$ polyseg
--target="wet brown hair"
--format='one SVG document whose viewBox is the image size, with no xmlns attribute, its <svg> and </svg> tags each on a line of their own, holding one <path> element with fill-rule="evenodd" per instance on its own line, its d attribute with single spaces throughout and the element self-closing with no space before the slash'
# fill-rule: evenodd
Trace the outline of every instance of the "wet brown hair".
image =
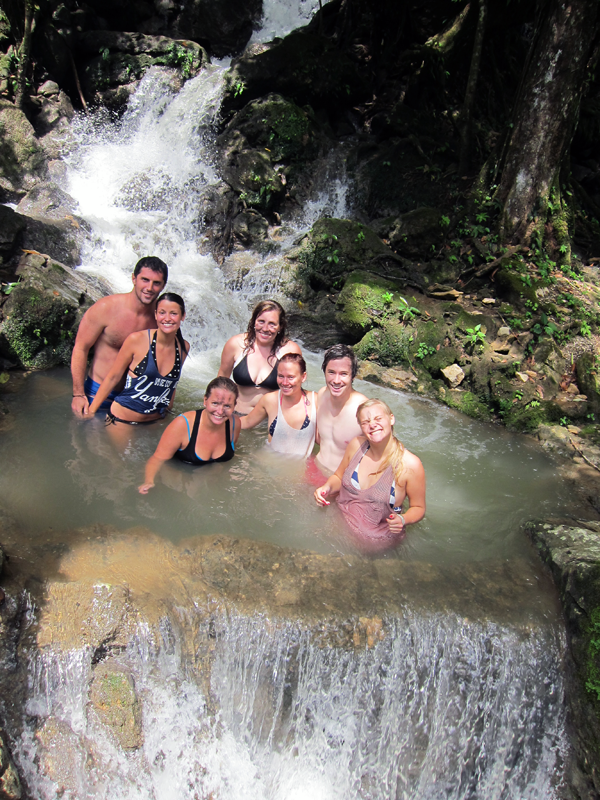
<svg viewBox="0 0 600 800">
<path fill-rule="evenodd" d="M 255 323 L 258 318 L 264 311 L 277 311 L 279 315 L 279 325 L 280 329 L 271 348 L 271 356 L 274 356 L 279 348 L 288 341 L 287 332 L 287 324 L 285 311 L 281 304 L 274 300 L 265 300 L 259 302 L 255 307 L 252 313 L 245 336 L 246 349 L 252 349 L 256 339 Z"/>
<path fill-rule="evenodd" d="M 239 394 L 239 390 L 237 384 L 229 378 L 222 376 L 218 376 L 210 381 L 206 388 L 204 398 L 208 399 L 213 389 L 222 389 L 233 393 L 237 401 Z"/>
<path fill-rule="evenodd" d="M 305 360 L 301 354 L 295 353 L 286 353 L 279 359 L 278 363 L 294 363 L 298 365 L 300 370 L 300 373 L 303 374 L 307 372 L 307 368 Z"/>
</svg>

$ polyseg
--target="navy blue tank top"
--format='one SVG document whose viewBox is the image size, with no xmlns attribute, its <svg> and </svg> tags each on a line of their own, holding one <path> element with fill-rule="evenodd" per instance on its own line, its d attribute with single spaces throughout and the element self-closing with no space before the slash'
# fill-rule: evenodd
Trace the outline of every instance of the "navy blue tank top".
<svg viewBox="0 0 600 800">
<path fill-rule="evenodd" d="M 115 397 L 115 401 L 124 407 L 141 414 L 152 414 L 157 412 L 164 416 L 168 408 L 176 388 L 181 372 L 181 357 L 177 340 L 175 344 L 175 363 L 168 375 L 163 376 L 159 373 L 156 360 L 156 330 L 152 339 L 148 330 L 149 349 L 145 357 L 127 377 L 125 386 L 120 394 Z"/>
</svg>

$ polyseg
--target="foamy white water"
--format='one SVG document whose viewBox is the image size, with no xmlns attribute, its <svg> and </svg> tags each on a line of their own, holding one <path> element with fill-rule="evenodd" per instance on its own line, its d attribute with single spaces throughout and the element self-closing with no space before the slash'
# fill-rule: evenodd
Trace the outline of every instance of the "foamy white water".
<svg viewBox="0 0 600 800">
<path fill-rule="evenodd" d="M 69 747 L 57 746 L 63 762 L 54 779 L 38 767 L 49 763 L 48 749 L 41 751 L 32 727 L 26 727 L 19 754 L 36 798 L 55 800 L 66 775 L 70 781 L 66 797 L 98 800 L 194 800 L 211 796 L 226 800 L 440 800 L 551 800 L 557 796 L 555 782 L 567 750 L 560 641 L 550 626 L 514 630 L 491 622 L 473 622 L 451 615 L 407 613 L 404 619 L 386 622 L 387 636 L 372 648 L 341 649 L 314 642 L 306 631 L 288 623 L 232 616 L 214 619 L 210 697 L 199 687 L 203 676 L 181 661 L 177 620 L 162 620 L 162 644 L 149 629 L 140 629 L 139 645 L 117 659 L 132 672 L 143 709 L 144 743 L 138 751 L 124 753 L 99 722 L 87 701 L 91 652 L 41 653 L 32 664 L 29 710 L 42 724 L 47 720 L 69 740 Z"/>
</svg>

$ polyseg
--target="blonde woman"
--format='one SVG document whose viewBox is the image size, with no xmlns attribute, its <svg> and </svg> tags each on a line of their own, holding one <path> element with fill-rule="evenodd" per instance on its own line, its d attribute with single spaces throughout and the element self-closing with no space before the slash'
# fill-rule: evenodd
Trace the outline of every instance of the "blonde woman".
<svg viewBox="0 0 600 800">
<path fill-rule="evenodd" d="M 337 471 L 321 486 L 315 490 L 314 497 L 319 506 L 329 506 L 330 499 L 337 495 L 337 502 L 355 536 L 357 544 L 366 552 L 376 552 L 391 548 L 404 539 L 406 525 L 420 521 L 425 513 L 425 498 L 426 486 L 424 469 L 419 458 L 405 449 L 400 441 L 393 435 L 394 416 L 387 404 L 377 399 L 370 399 L 360 405 L 356 417 L 363 434 L 350 441 Z M 401 513 L 403 502 L 408 496 L 409 506 L 405 513 Z"/>
</svg>

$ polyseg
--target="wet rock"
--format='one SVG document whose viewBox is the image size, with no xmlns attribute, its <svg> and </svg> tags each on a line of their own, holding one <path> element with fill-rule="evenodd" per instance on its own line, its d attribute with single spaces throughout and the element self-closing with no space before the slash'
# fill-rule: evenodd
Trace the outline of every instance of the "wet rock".
<svg viewBox="0 0 600 800">
<path fill-rule="evenodd" d="M 339 48 L 334 41 L 310 30 L 303 29 L 295 31 L 258 52 L 251 50 L 232 62 L 227 89 L 223 102 L 223 112 L 226 117 L 252 100 L 273 92 L 288 98 L 301 107 L 309 105 L 314 109 L 324 109 L 329 113 L 336 113 L 368 98 L 368 85 L 357 63 Z"/>
<path fill-rule="evenodd" d="M 598 633 L 600 626 L 600 523 L 589 521 L 570 522 L 548 520 L 527 523 L 525 530 L 534 543 L 543 561 L 548 564 L 560 595 L 566 620 L 569 658 L 567 697 L 573 722 L 572 728 L 577 759 L 583 773 L 591 777 L 596 794 L 600 793 L 600 752 L 597 746 L 600 736 L 600 651 L 598 647 Z"/>
<path fill-rule="evenodd" d="M 110 108 L 118 109 L 124 106 L 147 70 L 154 66 L 165 66 L 177 69 L 183 80 L 196 76 L 208 61 L 207 53 L 197 43 L 187 40 L 175 40 L 162 36 L 148 36 L 141 33 L 129 33 L 102 30 L 85 32 L 77 37 L 77 49 L 85 60 L 81 79 L 83 91 L 88 102 L 102 103 Z"/>
<path fill-rule="evenodd" d="M 443 230 L 440 224 L 442 214 L 439 210 L 431 208 L 418 208 L 404 214 L 396 219 L 389 233 L 390 244 L 396 251 L 407 257 L 418 258 L 427 256 L 431 251 L 432 245 L 437 246 L 443 241 Z"/>
<path fill-rule="evenodd" d="M 314 165 L 316 158 L 328 149 L 329 143 L 312 113 L 277 94 L 270 94 L 265 97 L 249 103 L 232 118 L 217 140 L 220 172 L 223 178 L 238 194 L 245 205 L 264 210 L 278 209 L 285 196 L 293 200 L 296 194 L 306 195 L 314 179 Z"/>
<path fill-rule="evenodd" d="M 8 746 L 6 740 L 4 733 L 0 729 L 0 798 L 3 800 L 19 800 L 23 795 L 21 781 Z"/>
<path fill-rule="evenodd" d="M 597 357 L 595 353 L 583 353 L 577 360 L 576 365 L 578 386 L 587 397 L 591 407 L 595 412 L 600 410 L 600 382 L 596 365 L 596 361 Z"/>
<path fill-rule="evenodd" d="M 95 668 L 90 691 L 90 701 L 92 706 L 103 724 L 108 727 L 124 750 L 134 750 L 142 746 L 143 742 L 142 720 L 140 704 L 136 694 L 133 678 L 127 669 L 123 668 L 113 661 L 99 663 Z"/>
<path fill-rule="evenodd" d="M 39 771 L 56 785 L 58 797 L 66 793 L 76 798 L 83 789 L 82 780 L 85 770 L 85 756 L 80 746 L 80 737 L 69 727 L 67 723 L 51 715 L 47 718 L 38 730 L 36 736 L 38 747 Z"/>
<path fill-rule="evenodd" d="M 174 24 L 175 36 L 188 37 L 205 45 L 219 58 L 237 53 L 244 47 L 250 38 L 254 29 L 258 26 L 262 15 L 262 4 L 257 0 L 190 0 L 182 5 L 182 10 Z"/>
<path fill-rule="evenodd" d="M 39 253 L 26 252 L 22 257 L 16 272 L 20 280 L 2 307 L 2 320 L 0 324 L 0 354 L 14 360 L 20 365 L 37 369 L 69 362 L 72 345 L 79 321 L 88 307 L 108 291 L 101 291 L 99 282 L 91 283 L 66 266 Z"/>
<path fill-rule="evenodd" d="M 2 135 L 0 142 L 0 199 L 4 202 L 17 200 L 22 196 L 44 177 L 47 171 L 46 157 L 42 148 L 36 139 L 34 129 L 24 113 L 9 101 L 0 98 L 0 128 Z"/>
<path fill-rule="evenodd" d="M 26 227 L 26 220 L 12 209 L 4 205 L 0 205 L 0 257 L 4 261 L 8 261 L 15 252 L 20 240 L 19 235 L 23 232 Z"/>
</svg>

